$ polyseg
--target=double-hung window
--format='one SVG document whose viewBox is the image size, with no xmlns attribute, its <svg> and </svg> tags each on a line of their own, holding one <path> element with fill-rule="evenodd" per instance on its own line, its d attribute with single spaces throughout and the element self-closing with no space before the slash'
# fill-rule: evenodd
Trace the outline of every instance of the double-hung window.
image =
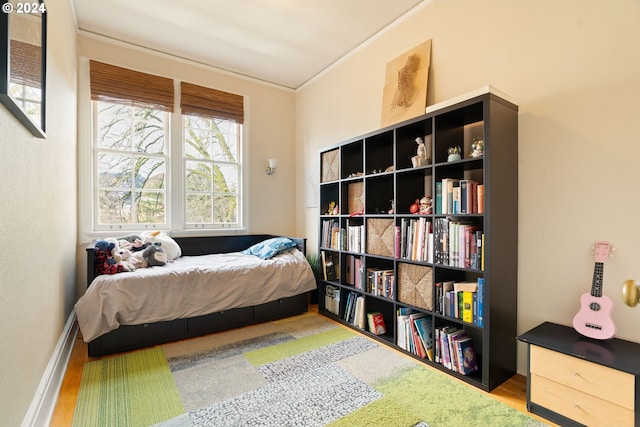
<svg viewBox="0 0 640 427">
<path fill-rule="evenodd" d="M 181 87 L 181 107 L 183 122 L 184 218 L 185 228 L 238 228 L 241 223 L 241 150 L 243 114 L 243 100 L 241 96 L 182 82 Z"/>
<path fill-rule="evenodd" d="M 243 97 L 183 82 L 175 88 L 173 80 L 112 66 L 90 60 L 90 70 L 93 124 L 93 231 L 120 230 L 139 230 L 153 228 L 172 230 L 189 229 L 242 229 L 242 151 Z M 172 129 L 171 123 L 177 128 L 178 121 L 174 117 L 174 91 L 180 91 L 181 129 Z"/>
</svg>

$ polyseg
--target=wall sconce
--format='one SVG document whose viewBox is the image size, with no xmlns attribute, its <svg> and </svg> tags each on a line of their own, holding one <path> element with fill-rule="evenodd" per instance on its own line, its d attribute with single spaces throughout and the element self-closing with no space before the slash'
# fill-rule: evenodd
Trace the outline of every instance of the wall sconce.
<svg viewBox="0 0 640 427">
<path fill-rule="evenodd" d="M 277 166 L 278 160 L 276 159 L 268 159 L 268 165 L 266 169 L 266 173 L 267 175 L 271 175 L 274 174 Z"/>
<path fill-rule="evenodd" d="M 622 292 L 622 298 L 624 303 L 629 306 L 633 307 L 637 305 L 640 299 L 640 285 L 637 281 L 633 280 L 627 280 L 623 283 Z"/>
</svg>

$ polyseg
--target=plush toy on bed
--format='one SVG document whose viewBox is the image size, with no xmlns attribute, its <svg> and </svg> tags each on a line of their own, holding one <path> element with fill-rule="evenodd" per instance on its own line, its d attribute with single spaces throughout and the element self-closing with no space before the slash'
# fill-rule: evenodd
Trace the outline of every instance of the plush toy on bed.
<svg viewBox="0 0 640 427">
<path fill-rule="evenodd" d="M 155 244 L 147 247 L 143 252 L 143 256 L 146 261 L 150 267 L 155 266 L 164 266 L 167 262 L 167 255 L 163 249 L 159 244 Z"/>
<path fill-rule="evenodd" d="M 142 251 L 152 243 L 145 243 L 142 236 L 135 234 L 131 234 L 127 236 L 117 238 L 119 244 L 122 249 L 130 250 L 131 252 L 135 252 Z"/>
<path fill-rule="evenodd" d="M 95 258 L 94 267 L 96 275 L 107 274 L 114 274 L 125 271 L 123 265 L 118 265 L 113 256 L 113 252 L 116 246 L 113 241 L 105 240 L 99 240 L 94 243 Z"/>
<path fill-rule="evenodd" d="M 116 265 L 119 265 L 123 267 L 123 271 L 131 272 L 136 270 L 136 267 L 133 261 L 132 252 L 126 249 L 121 249 L 123 248 L 116 247 L 112 258 L 116 261 Z"/>
<path fill-rule="evenodd" d="M 181 249 L 177 242 L 165 233 L 160 231 L 152 231 L 150 232 L 143 233 L 143 238 L 145 243 L 156 244 L 160 244 L 162 248 L 166 254 L 166 259 L 168 263 L 178 258 L 182 255 Z"/>
</svg>

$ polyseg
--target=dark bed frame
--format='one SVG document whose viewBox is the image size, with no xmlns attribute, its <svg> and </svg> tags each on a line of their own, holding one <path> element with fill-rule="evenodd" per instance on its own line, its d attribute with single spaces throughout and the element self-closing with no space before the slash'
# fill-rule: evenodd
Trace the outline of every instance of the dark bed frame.
<svg viewBox="0 0 640 427">
<path fill-rule="evenodd" d="M 196 317 L 136 325 L 122 325 L 117 329 L 101 336 L 88 343 L 88 355 L 95 357 L 137 349 L 235 328 L 248 325 L 302 314 L 308 310 L 309 300 L 309 291 L 301 294 L 254 306 L 237 308 Z M 219 253 L 238 252 L 275 235 L 259 234 L 261 235 L 247 235 L 173 238 L 181 248 L 183 256 L 194 256 Z M 94 269 L 95 253 L 93 244 L 86 248 L 87 258 L 87 287 L 89 287 L 95 277 Z M 306 238 L 290 238 L 297 243 L 299 249 L 306 254 Z"/>
</svg>

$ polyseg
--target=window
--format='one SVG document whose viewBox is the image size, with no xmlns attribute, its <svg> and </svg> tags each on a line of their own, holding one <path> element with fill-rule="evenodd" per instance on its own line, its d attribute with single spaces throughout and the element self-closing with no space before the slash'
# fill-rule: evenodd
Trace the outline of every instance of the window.
<svg viewBox="0 0 640 427">
<path fill-rule="evenodd" d="M 185 227 L 206 227 L 237 226 L 239 222 L 240 166 L 241 126 L 231 120 L 204 117 L 193 115 L 183 115 L 184 143 L 185 199 Z"/>
<path fill-rule="evenodd" d="M 94 231 L 111 230 L 137 230 L 149 228 L 159 228 L 171 230 L 194 229 L 242 228 L 242 129 L 244 114 L 243 97 L 228 93 L 183 82 L 175 89 L 173 80 L 90 61 L 90 80 L 93 121 L 93 227 Z M 182 116 L 173 117 L 175 90 L 180 91 Z"/>
<path fill-rule="evenodd" d="M 146 108 L 109 102 L 94 101 L 94 121 L 97 134 L 94 136 L 96 161 L 96 198 L 97 204 L 95 224 L 97 228 L 130 228 L 125 225 L 132 225 L 139 228 L 139 224 L 166 226 L 167 222 L 166 208 L 167 204 L 167 174 L 168 156 L 166 148 L 168 137 L 168 113 L 150 107 Z"/>
</svg>

